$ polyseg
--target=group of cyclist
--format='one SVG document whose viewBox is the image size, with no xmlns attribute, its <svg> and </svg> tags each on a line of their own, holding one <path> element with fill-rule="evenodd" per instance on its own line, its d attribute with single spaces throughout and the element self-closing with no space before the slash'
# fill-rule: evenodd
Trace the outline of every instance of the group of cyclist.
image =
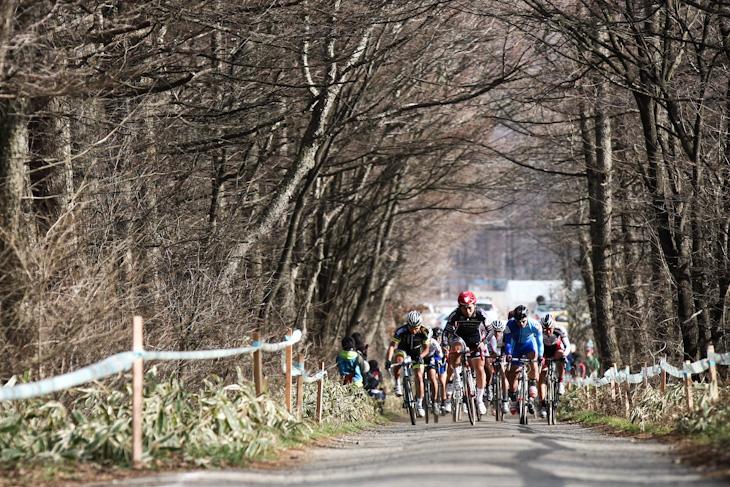
<svg viewBox="0 0 730 487">
<path fill-rule="evenodd" d="M 423 316 L 417 311 L 408 312 L 405 324 L 396 330 L 387 352 L 386 368 L 408 360 L 412 360 L 417 394 L 417 414 L 422 418 L 425 414 L 423 403 L 424 380 L 432 381 L 433 401 L 445 413 L 451 412 L 450 395 L 460 387 L 461 368 L 459 353 L 465 353 L 476 375 L 476 403 L 481 415 L 487 412 L 485 402 L 493 401 L 491 384 L 495 377 L 494 368 L 497 361 L 512 365 L 501 376 L 503 388 L 502 409 L 504 413 L 516 414 L 518 410 L 517 386 L 522 357 L 527 358 L 534 364 L 528 371 L 529 390 L 528 408 L 531 414 L 535 412 L 535 399 L 539 397 L 541 403 L 540 416 L 546 416 L 546 396 L 545 377 L 547 370 L 543 358 L 554 358 L 558 364 L 559 394 L 564 394 L 565 359 L 570 348 L 567 330 L 549 314 L 538 320 L 528 317 L 528 309 L 523 304 L 510 311 L 509 320 L 490 320 L 485 311 L 478 307 L 476 296 L 471 291 L 464 291 L 458 297 L 458 306 L 448 317 L 443 331 L 439 328 L 432 329 L 423 325 Z M 400 367 L 394 367 L 395 395 L 401 395 Z M 441 390 L 441 397 L 436 396 Z"/>
</svg>

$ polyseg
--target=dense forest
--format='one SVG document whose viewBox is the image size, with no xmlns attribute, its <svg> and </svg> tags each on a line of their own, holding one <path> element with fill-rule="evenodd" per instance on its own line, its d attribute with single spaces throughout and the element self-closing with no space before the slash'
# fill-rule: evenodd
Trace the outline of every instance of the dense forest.
<svg viewBox="0 0 730 487">
<path fill-rule="evenodd" d="M 560 279 L 582 278 L 598 353 L 605 362 L 635 364 L 662 350 L 675 358 L 700 358 L 710 343 L 727 352 L 730 251 L 730 6 L 714 1 L 579 2 L 407 0 L 399 2 L 330 0 L 91 1 L 5 0 L 0 13 L 0 379 L 29 370 L 34 378 L 63 373 L 130 347 L 132 314 L 144 315 L 147 349 L 187 350 L 248 345 L 254 330 L 278 341 L 288 327 L 303 329 L 309 357 L 330 357 L 344 335 L 357 331 L 376 344 L 447 267 L 457 242 L 473 238 L 485 221 L 538 237 L 533 254 L 548 253 L 561 262 Z M 221 362 L 186 371 L 226 373 Z"/>
</svg>

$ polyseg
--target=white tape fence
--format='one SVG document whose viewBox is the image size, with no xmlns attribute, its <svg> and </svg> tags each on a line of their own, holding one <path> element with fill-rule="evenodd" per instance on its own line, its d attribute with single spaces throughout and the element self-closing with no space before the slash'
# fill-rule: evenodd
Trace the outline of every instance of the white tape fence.
<svg viewBox="0 0 730 487">
<path fill-rule="evenodd" d="M 297 407 L 299 418 L 302 413 L 303 383 L 319 382 L 316 415 L 316 421 L 321 421 L 323 387 L 322 382 L 327 373 L 324 369 L 324 362 L 320 363 L 320 370 L 311 376 L 306 373 L 301 355 L 297 356 L 297 364 L 292 363 L 292 346 L 302 340 L 301 330 L 288 331 L 283 342 L 274 343 L 261 342 L 259 333 L 254 333 L 251 346 L 238 348 L 190 351 L 145 351 L 142 345 L 142 318 L 136 315 L 133 320 L 133 342 L 132 351 L 122 352 L 80 369 L 61 375 L 33 382 L 19 384 L 13 379 L 0 388 L 0 402 L 33 398 L 73 388 L 85 383 L 128 371 L 133 369 L 133 466 L 141 467 L 142 445 L 141 433 L 143 362 L 148 361 L 193 360 L 210 360 L 248 354 L 253 355 L 254 381 L 257 395 L 264 391 L 264 381 L 262 367 L 261 352 L 282 352 L 282 368 L 286 378 L 285 402 L 287 410 L 291 412 L 291 397 L 292 377 L 297 377 Z"/>
</svg>

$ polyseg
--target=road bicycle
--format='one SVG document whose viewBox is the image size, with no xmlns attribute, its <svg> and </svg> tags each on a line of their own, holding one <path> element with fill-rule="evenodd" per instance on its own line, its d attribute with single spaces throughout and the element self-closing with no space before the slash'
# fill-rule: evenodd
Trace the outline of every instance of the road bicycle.
<svg viewBox="0 0 730 487">
<path fill-rule="evenodd" d="M 547 371 L 545 379 L 546 389 L 546 404 L 548 424 L 556 424 L 555 414 L 559 400 L 559 381 L 556 366 L 557 366 L 555 358 L 546 358 Z"/>
<path fill-rule="evenodd" d="M 437 379 L 438 386 L 436 398 L 436 401 L 433 400 L 433 386 L 431 382 L 428 378 L 429 366 L 427 366 L 424 371 L 424 399 L 425 421 L 428 425 L 429 421 L 429 416 L 432 415 L 435 423 L 438 423 L 440 410 L 437 406 L 441 396 L 441 383 Z M 435 367 L 436 372 L 438 375 L 438 367 Z"/>
<path fill-rule="evenodd" d="M 403 408 L 408 410 L 412 425 L 416 425 L 416 406 L 415 391 L 412 378 L 413 376 L 412 361 L 408 360 L 401 363 L 396 363 L 391 365 L 391 370 L 397 367 L 401 367 L 401 375 L 403 398 Z"/>
<path fill-rule="evenodd" d="M 475 416 L 478 416 L 477 420 L 480 420 L 481 416 L 475 403 L 476 393 L 476 379 L 470 362 L 466 356 L 471 350 L 462 350 L 458 351 L 449 352 L 449 355 L 456 354 L 460 355 L 461 376 L 458 384 L 455 376 L 454 381 L 454 389 L 452 397 L 452 415 L 454 422 L 458 421 L 460 418 L 462 404 L 466 404 L 466 408 L 470 423 L 475 425 Z"/>
<path fill-rule="evenodd" d="M 501 406 L 504 392 L 503 389 L 503 379 L 505 371 L 505 362 L 503 357 L 499 357 L 494 360 L 493 365 L 492 383 L 493 397 L 491 405 L 496 421 L 504 421 L 504 413 Z"/>
<path fill-rule="evenodd" d="M 528 374 L 529 369 L 533 360 L 523 357 L 516 360 L 520 362 L 520 368 L 518 380 L 518 407 L 520 424 L 528 424 L 529 385 Z"/>
</svg>

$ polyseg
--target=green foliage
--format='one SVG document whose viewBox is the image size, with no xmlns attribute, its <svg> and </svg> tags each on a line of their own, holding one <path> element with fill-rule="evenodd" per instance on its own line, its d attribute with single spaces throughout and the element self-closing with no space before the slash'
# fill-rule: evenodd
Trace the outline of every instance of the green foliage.
<svg viewBox="0 0 730 487">
<path fill-rule="evenodd" d="M 676 431 L 686 434 L 716 442 L 730 445 L 730 405 L 728 401 L 730 394 L 726 389 L 720 399 L 715 401 L 711 400 L 709 389 L 700 395 L 691 414 L 684 414 L 676 420 Z"/>
<path fill-rule="evenodd" d="M 589 408 L 583 388 L 576 388 L 566 394 L 561 402 L 558 412 L 561 419 L 569 419 L 586 423 L 594 423 L 607 424 L 627 432 L 673 433 L 686 435 L 713 443 L 730 444 L 730 391 L 726 388 L 721 390 L 720 399 L 713 401 L 710 396 L 709 387 L 705 384 L 693 384 L 694 407 L 691 412 L 687 412 L 684 384 L 680 382 L 668 387 L 665 393 L 651 387 L 636 387 L 632 393 L 630 413 L 627 418 L 623 417 L 625 410 L 619 399 L 611 400 L 610 386 L 599 388 L 597 406 L 594 395 Z"/>
<path fill-rule="evenodd" d="M 226 385 L 216 376 L 209 377 L 200 391 L 186 392 L 183 382 L 175 377 L 163 381 L 158 379 L 156 367 L 145 375 L 143 419 L 144 462 L 176 456 L 200 465 L 213 465 L 223 462 L 242 464 L 251 459 L 265 457 L 284 445 L 306 442 L 313 429 L 313 424 L 307 419 L 300 421 L 287 412 L 281 401 L 277 401 L 266 395 L 256 397 L 251 385 L 242 378 L 240 371 L 238 383 Z M 67 392 L 59 401 L 47 401 L 42 398 L 0 403 L 0 461 L 4 466 L 32 462 L 60 462 L 67 460 L 128 465 L 131 460 L 131 385 L 123 392 L 97 387 L 82 388 Z M 375 417 L 375 404 L 364 391 L 325 381 L 323 421 L 336 422 L 372 421 Z M 313 417 L 316 406 L 317 384 L 305 386 L 305 417 Z"/>
</svg>

